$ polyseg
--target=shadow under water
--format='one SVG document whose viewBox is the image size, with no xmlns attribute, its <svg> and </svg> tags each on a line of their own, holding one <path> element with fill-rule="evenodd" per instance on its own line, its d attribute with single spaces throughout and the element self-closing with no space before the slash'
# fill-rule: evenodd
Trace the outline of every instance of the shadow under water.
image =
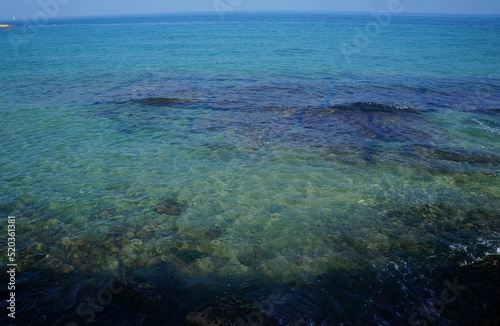
<svg viewBox="0 0 500 326">
<path fill-rule="evenodd" d="M 331 240 L 325 242 L 339 257 L 326 257 L 332 253 L 319 248 L 310 257 L 298 255 L 295 264 L 305 272 L 298 275 L 279 251 L 272 250 L 264 252 L 244 250 L 238 258 L 247 269 L 238 269 L 239 273 L 224 274 L 224 269 L 234 263 L 203 246 L 204 234 L 197 240 L 196 235 L 151 227 L 147 225 L 136 226 L 122 222 L 115 225 L 104 234 L 96 237 L 92 233 L 62 237 L 63 230 L 45 230 L 51 221 L 44 219 L 38 220 L 37 228 L 29 230 L 22 227 L 19 239 L 20 264 L 16 289 L 19 321 L 31 325 L 67 325 L 123 323 L 194 325 L 208 315 L 219 321 L 260 320 L 262 325 L 308 325 L 365 324 L 375 322 L 405 323 L 418 317 L 434 321 L 454 320 L 454 315 L 437 313 L 423 314 L 429 300 L 442 290 L 443 283 L 458 275 L 465 286 L 473 286 L 476 294 L 463 294 L 457 304 L 463 305 L 476 296 L 480 288 L 491 285 L 473 283 L 458 262 L 472 261 L 495 249 L 496 241 L 477 242 L 479 238 L 488 239 L 489 233 L 500 230 L 499 208 L 479 197 L 466 203 L 424 204 L 388 212 L 373 225 L 338 232 L 333 229 L 329 231 Z M 151 209 L 159 217 L 155 222 L 162 226 L 189 213 L 189 204 L 182 204 L 175 196 L 168 196 Z M 484 311 L 470 312 L 479 315 L 487 313 L 488 321 L 498 317 L 498 303 L 493 295 Z M 100 211 L 98 215 L 100 222 L 124 214 L 118 210 Z M 267 266 L 273 274 L 269 275 L 259 266 L 264 259 L 274 263 Z M 225 236 L 219 232 L 211 238 L 211 247 Z M 499 271 L 493 267 L 484 271 L 490 277 Z M 26 219 L 48 214 L 41 212 L 21 218 Z M 208 274 L 206 268 L 209 263 L 216 267 Z M 338 262 L 325 264 L 323 260 L 332 258 Z M 346 258 L 354 261 L 348 264 L 341 261 Z M 455 305 L 446 303 L 450 309 L 457 309 Z M 163 247 L 150 247 L 151 242 Z M 21 205 L 13 203 L 9 208 Z"/>
</svg>

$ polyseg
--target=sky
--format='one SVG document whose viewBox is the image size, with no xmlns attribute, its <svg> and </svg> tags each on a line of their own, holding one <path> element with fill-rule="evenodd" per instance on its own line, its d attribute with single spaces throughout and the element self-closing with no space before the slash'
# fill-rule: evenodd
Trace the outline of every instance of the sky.
<svg viewBox="0 0 500 326">
<path fill-rule="evenodd" d="M 400 3 L 404 12 L 409 13 L 479 14 L 500 14 L 500 0 L 0 0 L 0 20 L 12 20 L 13 16 L 29 19 L 44 11 L 50 18 L 57 17 L 69 17 L 115 15 L 192 12 L 212 12 L 216 14 L 222 12 L 269 11 L 312 11 L 345 12 L 367 12 L 386 9 L 391 2 Z"/>
</svg>

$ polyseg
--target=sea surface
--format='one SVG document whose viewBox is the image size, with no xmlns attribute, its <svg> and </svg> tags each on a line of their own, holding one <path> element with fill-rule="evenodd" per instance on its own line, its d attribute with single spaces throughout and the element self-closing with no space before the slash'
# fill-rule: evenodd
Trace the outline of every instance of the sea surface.
<svg viewBox="0 0 500 326">
<path fill-rule="evenodd" d="M 500 252 L 500 16 L 450 16 L 394 14 L 384 23 L 370 15 L 342 14 L 208 14 L 52 19 L 45 24 L 20 25 L 0 32 L 0 232 L 2 270 L 7 270 L 7 216 L 16 216 L 16 325 L 158 325 L 183 325 L 187 314 L 207 304 L 230 301 L 259 308 L 286 325 L 417 325 L 416 320 L 448 325 L 452 318 L 441 311 L 454 309 L 448 301 L 443 309 L 432 308 L 446 284 L 446 272 Z M 6 312 L 7 285 L 2 285 L 2 322 L 11 323 Z"/>
</svg>

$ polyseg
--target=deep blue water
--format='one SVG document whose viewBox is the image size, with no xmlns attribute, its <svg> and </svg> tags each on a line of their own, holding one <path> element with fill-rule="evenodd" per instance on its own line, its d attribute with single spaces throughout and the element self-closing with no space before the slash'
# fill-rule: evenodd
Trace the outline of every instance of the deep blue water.
<svg viewBox="0 0 500 326">
<path fill-rule="evenodd" d="M 2 125 L 0 132 L 0 215 L 17 217 L 18 282 L 18 321 L 52 325 L 85 324 L 88 297 L 94 297 L 113 280 L 121 279 L 128 287 L 91 319 L 96 324 L 122 323 L 183 324 L 187 313 L 203 305 L 231 298 L 256 306 L 271 302 L 272 308 L 262 308 L 286 325 L 299 320 L 311 325 L 412 324 L 411 316 L 439 294 L 444 278 L 436 270 L 452 270 L 500 251 L 499 199 L 500 133 L 500 20 L 498 16 L 392 16 L 389 24 L 377 25 L 374 16 L 330 14 L 259 14 L 231 15 L 200 14 L 183 15 L 68 19 L 54 19 L 44 26 L 19 26 L 0 32 L 0 113 Z M 450 316 L 434 314 L 437 323 L 446 324 Z M 2 223 L 0 240 L 7 242 L 7 225 Z M 2 264 L 7 262 L 7 252 L 1 252 Z"/>
</svg>

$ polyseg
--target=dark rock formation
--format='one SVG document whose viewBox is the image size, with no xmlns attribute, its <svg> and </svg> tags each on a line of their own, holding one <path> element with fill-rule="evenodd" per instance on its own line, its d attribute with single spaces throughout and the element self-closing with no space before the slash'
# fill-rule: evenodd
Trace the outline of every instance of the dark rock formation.
<svg viewBox="0 0 500 326">
<path fill-rule="evenodd" d="M 136 279 L 132 277 L 122 277 L 113 284 L 113 288 L 120 292 L 117 296 L 118 300 L 124 305 L 141 311 L 150 312 L 158 311 L 161 307 L 162 297 L 154 287 L 148 283 Z"/>
<path fill-rule="evenodd" d="M 164 200 L 154 208 L 155 212 L 159 214 L 163 214 L 171 216 L 176 216 L 180 215 L 185 211 L 186 207 L 187 206 L 180 202 L 175 198 L 169 197 Z"/>
<path fill-rule="evenodd" d="M 186 318 L 186 322 L 188 326 L 247 326 L 251 325 L 270 326 L 280 325 L 277 320 L 263 313 L 254 307 L 249 307 L 236 304 L 235 302 L 229 301 L 208 305 L 188 314 Z"/>
<path fill-rule="evenodd" d="M 373 139 L 386 142 L 401 142 L 410 141 L 420 143 L 425 143 L 437 137 L 437 134 L 433 127 L 426 121 L 420 111 L 412 108 L 402 107 L 366 102 L 358 102 L 350 104 L 333 106 L 332 108 L 305 109 L 298 113 L 297 118 L 298 124 L 304 128 L 311 129 L 326 133 L 323 137 L 330 138 L 332 143 L 338 143 L 338 140 L 346 138 L 349 143 L 358 143 L 362 140 Z M 336 138 L 334 142 L 332 136 Z"/>
<path fill-rule="evenodd" d="M 472 264 L 461 267 L 456 277 L 457 281 L 467 287 L 461 291 L 457 297 L 457 302 L 450 306 L 450 309 L 445 310 L 443 315 L 452 321 L 453 325 L 498 325 L 500 318 L 500 255 L 487 256 L 484 260 Z"/>
<path fill-rule="evenodd" d="M 500 157 L 494 153 L 485 151 L 480 151 L 461 148 L 438 148 L 421 146 L 417 146 L 413 148 L 414 152 L 423 157 L 433 159 L 435 160 L 450 161 L 458 163 L 487 164 L 496 165 L 500 164 Z"/>
<path fill-rule="evenodd" d="M 416 109 L 408 107 L 400 107 L 392 105 L 381 104 L 372 102 L 355 102 L 355 103 L 343 105 L 334 106 L 333 109 L 338 109 L 344 111 L 350 110 L 354 111 L 371 112 L 379 112 L 396 113 L 400 112 L 409 113 L 420 113 L 420 111 Z"/>
<path fill-rule="evenodd" d="M 183 104 L 187 104 L 196 103 L 200 101 L 190 99 L 167 98 L 165 97 L 154 97 L 152 98 L 148 98 L 132 100 L 132 102 L 142 104 L 153 106 L 166 106 Z"/>
</svg>

